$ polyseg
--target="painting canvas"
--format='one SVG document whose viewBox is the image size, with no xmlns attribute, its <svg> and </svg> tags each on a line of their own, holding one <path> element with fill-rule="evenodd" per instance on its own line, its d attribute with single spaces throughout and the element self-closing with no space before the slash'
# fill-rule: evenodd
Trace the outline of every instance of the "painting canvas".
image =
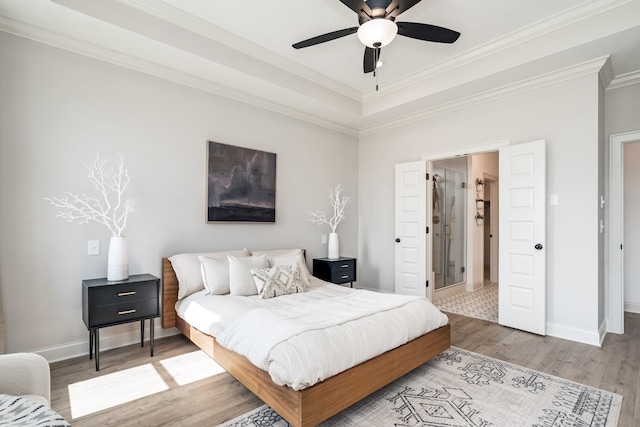
<svg viewBox="0 0 640 427">
<path fill-rule="evenodd" d="M 208 150 L 207 221 L 258 222 L 275 222 L 276 154 L 209 141 Z"/>
</svg>

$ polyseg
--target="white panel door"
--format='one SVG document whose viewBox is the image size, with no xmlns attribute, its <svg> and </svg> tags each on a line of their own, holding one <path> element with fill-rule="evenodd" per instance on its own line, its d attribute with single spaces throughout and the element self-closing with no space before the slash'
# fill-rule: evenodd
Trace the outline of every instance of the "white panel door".
<svg viewBox="0 0 640 427">
<path fill-rule="evenodd" d="M 395 292 L 399 294 L 415 295 L 424 297 L 426 293 L 426 225 L 427 218 L 426 207 L 426 161 L 421 161 L 396 164 L 395 178 Z"/>
<path fill-rule="evenodd" d="M 545 140 L 501 148 L 499 155 L 499 171 L 500 181 L 499 198 L 500 226 L 499 245 L 499 324 L 542 335 L 546 335 L 546 250 L 545 246 L 546 226 L 546 155 Z"/>
</svg>

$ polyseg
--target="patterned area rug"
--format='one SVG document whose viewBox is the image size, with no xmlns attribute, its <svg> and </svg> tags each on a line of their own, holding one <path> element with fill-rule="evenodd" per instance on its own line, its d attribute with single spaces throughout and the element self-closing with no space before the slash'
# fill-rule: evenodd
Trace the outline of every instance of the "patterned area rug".
<svg viewBox="0 0 640 427">
<path fill-rule="evenodd" d="M 612 427 L 617 425 L 622 401 L 622 396 L 463 350 L 451 346 L 448 351 L 324 422 L 321 426 L 385 426 L 406 427 L 410 426 L 473 427 L 506 426 L 557 427 L 561 426 L 584 427 Z M 223 427 L 287 427 L 287 423 L 268 407 L 264 405 L 259 408 L 224 424 Z"/>
<path fill-rule="evenodd" d="M 498 284 L 494 283 L 486 282 L 481 289 L 471 292 L 462 292 L 452 296 L 443 299 L 434 303 L 435 306 L 442 311 L 449 312 L 498 323 Z"/>
</svg>

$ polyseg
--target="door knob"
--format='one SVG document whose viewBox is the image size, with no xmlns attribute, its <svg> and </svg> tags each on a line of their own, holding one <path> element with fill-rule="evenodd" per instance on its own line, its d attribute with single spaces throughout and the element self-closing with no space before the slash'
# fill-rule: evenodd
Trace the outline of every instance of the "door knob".
<svg viewBox="0 0 640 427">
<path fill-rule="evenodd" d="M 402 241 L 401 240 L 400 238 L 396 238 L 395 241 L 396 242 L 398 243 Z"/>
<path fill-rule="evenodd" d="M 539 243 L 537 244 L 533 247 L 537 250 L 541 250 L 543 247 L 543 245 Z"/>
</svg>

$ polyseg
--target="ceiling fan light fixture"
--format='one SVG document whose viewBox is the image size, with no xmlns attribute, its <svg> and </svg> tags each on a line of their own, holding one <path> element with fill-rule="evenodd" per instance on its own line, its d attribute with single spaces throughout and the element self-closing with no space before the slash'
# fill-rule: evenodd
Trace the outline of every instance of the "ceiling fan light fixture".
<svg viewBox="0 0 640 427">
<path fill-rule="evenodd" d="M 394 21 L 382 18 L 376 18 L 378 19 L 373 19 L 362 24 L 358 29 L 357 34 L 360 41 L 365 45 L 371 48 L 383 47 L 389 44 L 395 37 L 398 31 L 398 28 Z"/>
</svg>

